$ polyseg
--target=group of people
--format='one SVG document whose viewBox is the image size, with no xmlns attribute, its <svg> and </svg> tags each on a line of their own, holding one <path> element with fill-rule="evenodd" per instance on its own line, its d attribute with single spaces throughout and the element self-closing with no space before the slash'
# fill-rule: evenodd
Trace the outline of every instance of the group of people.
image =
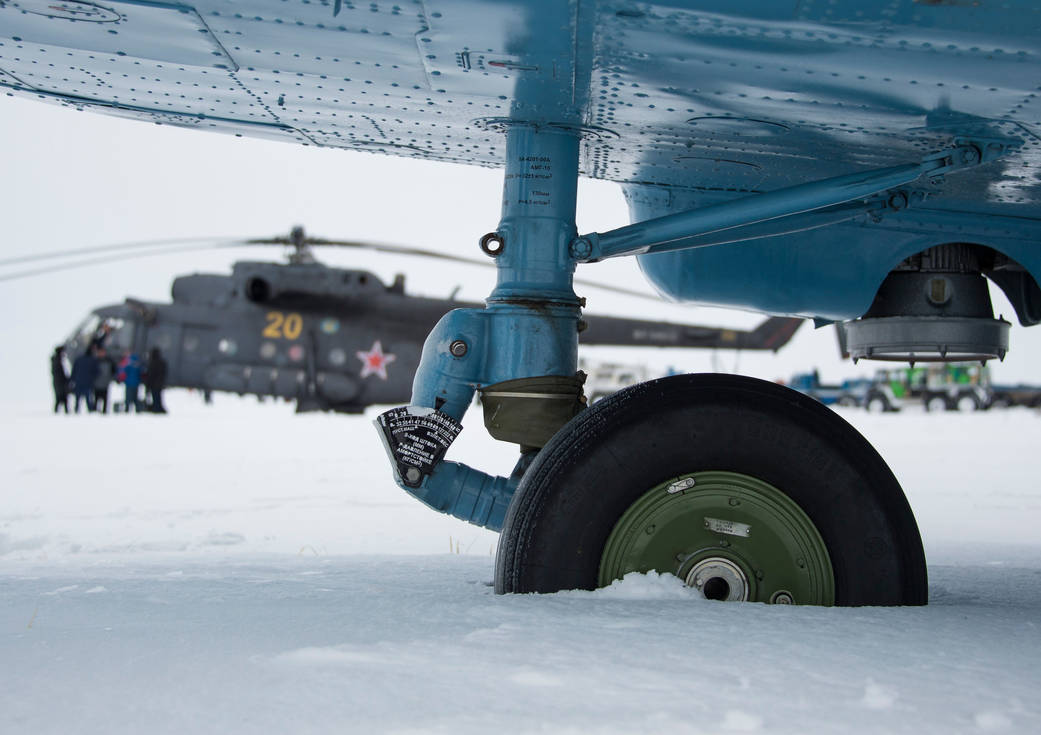
<svg viewBox="0 0 1041 735">
<path fill-rule="evenodd" d="M 150 350 L 147 363 L 143 363 L 135 352 L 127 354 L 117 364 L 108 354 L 102 342 L 95 340 L 72 363 L 71 374 L 66 372 L 63 346 L 56 347 L 51 357 L 51 372 L 55 397 L 54 412 L 58 413 L 62 408 L 68 415 L 70 396 L 74 396 L 74 411 L 79 414 L 81 405 L 85 403 L 88 412 L 107 413 L 109 408 L 109 388 L 114 379 L 125 386 L 125 399 L 121 407 L 125 413 L 147 411 L 155 413 L 166 413 L 162 398 L 167 378 L 167 363 L 156 346 Z M 147 393 L 147 403 L 140 401 L 140 388 L 143 383 Z"/>
</svg>

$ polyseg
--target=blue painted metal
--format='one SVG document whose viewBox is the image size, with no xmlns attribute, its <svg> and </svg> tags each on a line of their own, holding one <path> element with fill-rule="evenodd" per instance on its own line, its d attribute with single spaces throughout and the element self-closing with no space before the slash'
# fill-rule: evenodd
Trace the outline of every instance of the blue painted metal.
<svg viewBox="0 0 1041 735">
<path fill-rule="evenodd" d="M 677 294 L 695 294 L 699 303 L 834 321 L 856 318 L 869 309 L 878 288 L 889 272 L 905 258 L 938 244 L 960 242 L 987 245 L 1015 260 L 1032 273 L 1041 275 L 1041 222 L 1010 223 L 1009 218 L 951 212 L 937 208 L 932 199 L 901 212 L 887 212 L 879 223 L 868 217 L 854 222 L 791 234 L 747 240 L 732 245 L 636 256 L 642 272 L 661 294 L 675 299 Z M 707 205 L 714 200 L 699 192 L 668 190 L 656 187 L 626 187 L 626 193 L 633 220 L 649 219 L 681 208 Z M 719 233 L 719 237 L 742 232 L 737 229 Z"/>
<path fill-rule="evenodd" d="M 503 245 L 496 258 L 499 278 L 484 310 L 458 309 L 445 315 L 427 338 L 413 384 L 412 406 L 433 408 L 461 421 L 477 389 L 516 378 L 573 375 L 577 369 L 577 326 L 581 310 L 571 282 L 575 265 L 569 254 L 569 245 L 576 235 L 575 216 L 578 169 L 579 132 L 567 127 L 520 124 L 507 126 L 507 152 L 502 215 L 497 234 Z M 441 462 L 417 489 L 409 486 L 394 470 L 398 486 L 438 509 L 467 521 L 498 530 L 516 482 L 452 463 Z M 453 344 L 464 348 L 452 351 Z"/>
<path fill-rule="evenodd" d="M 576 233 L 575 218 L 579 137 L 575 131 L 524 124 L 509 126 L 502 217 L 497 231 L 504 244 L 496 260 L 498 270 L 497 284 L 483 310 L 459 309 L 445 315 L 427 339 L 413 385 L 412 405 L 436 408 L 460 420 L 477 388 L 515 378 L 573 374 L 577 369 L 577 324 L 580 312 L 572 281 L 575 265 L 569 254 L 569 245 Z M 448 347 L 458 340 L 467 345 L 465 356 L 454 355 Z"/>
<path fill-rule="evenodd" d="M 460 463 L 444 461 L 436 466 L 432 474 L 425 478 L 421 486 L 417 488 L 409 487 L 396 477 L 399 486 L 433 509 L 451 515 L 464 521 L 496 531 L 501 529 L 510 500 L 519 480 L 491 476 Z"/>
<path fill-rule="evenodd" d="M 654 247 L 651 252 L 671 252 L 675 250 L 709 247 L 794 234 L 854 221 L 862 221 L 867 218 L 878 219 L 894 208 L 890 197 L 875 197 L 863 202 L 851 202 L 746 225 L 740 225 L 706 234 L 683 238 L 662 248 Z M 587 243 L 588 249 L 583 248 L 582 238 L 578 238 L 572 245 L 572 251 L 576 258 L 582 260 L 592 255 L 592 243 Z M 916 192 L 900 192 L 894 194 L 899 202 L 912 201 Z"/>
<path fill-rule="evenodd" d="M 10 93 L 166 124 L 433 160 L 502 166 L 508 147 L 494 120 L 557 124 L 590 131 L 579 146 L 579 173 L 634 186 L 659 186 L 676 192 L 675 199 L 712 203 L 919 160 L 966 137 L 1020 143 L 1020 150 L 929 189 L 931 210 L 1003 218 L 1004 241 L 1031 252 L 1015 258 L 1041 279 L 1031 232 L 1041 213 L 1041 1 L 1011 0 L 998 6 L 942 2 L 866 4 L 859 0 L 783 3 L 767 0 L 677 0 L 636 4 L 611 0 L 451 0 L 287 3 L 280 0 L 191 0 L 176 4 L 107 0 L 102 4 L 78 3 L 75 15 L 43 0 L 7 0 L 0 8 L 0 86 Z M 754 260 L 763 249 L 796 248 L 788 257 L 803 264 L 819 255 L 814 238 L 790 237 L 724 255 L 692 252 L 667 261 L 674 273 L 655 284 L 672 298 L 771 310 L 779 302 L 798 306 L 798 313 L 823 316 L 849 312 L 852 302 L 816 277 L 781 267 L 759 292 L 789 291 L 787 297 L 755 299 L 741 276 L 724 274 L 706 290 L 705 274 L 733 268 L 758 274 L 777 265 L 777 254 Z M 897 220 L 888 216 L 880 226 L 868 221 L 853 243 L 867 249 L 852 259 L 825 259 L 838 281 L 848 282 L 845 271 L 864 272 L 857 293 L 874 288 L 874 274 L 890 263 L 891 248 L 877 246 Z M 851 225 L 823 226 L 820 236 L 845 256 Z M 653 206 L 654 216 L 674 215 L 686 206 Z"/>
<path fill-rule="evenodd" d="M 569 244 L 577 234 L 575 222 L 578 171 L 579 131 L 567 128 L 517 124 L 508 126 L 502 214 L 497 232 L 505 241 L 502 253 L 495 258 L 498 271 L 497 284 L 489 299 L 490 304 L 532 298 L 577 305 L 578 301 L 571 284 L 576 264 L 569 255 Z"/>
<path fill-rule="evenodd" d="M 790 187 L 768 193 L 749 196 L 728 202 L 642 221 L 601 234 L 593 233 L 583 236 L 572 250 L 580 253 L 589 252 L 580 259 L 591 262 L 617 256 L 678 250 L 692 247 L 688 240 L 700 236 L 780 218 L 788 217 L 869 197 L 912 182 L 923 176 L 938 176 L 981 163 L 981 149 L 972 145 L 965 145 L 950 151 L 930 156 L 920 163 L 861 172 Z"/>
<path fill-rule="evenodd" d="M 526 304 L 490 302 L 487 309 L 457 309 L 445 314 L 427 338 L 413 384 L 411 405 L 435 408 L 461 421 L 478 388 L 517 378 L 551 375 L 573 375 L 577 369 L 577 322 L 580 314 L 577 306 L 564 306 L 550 303 L 538 304 L 533 300 Z M 467 344 L 466 354 L 460 358 L 453 355 L 449 348 L 456 340 Z"/>
</svg>

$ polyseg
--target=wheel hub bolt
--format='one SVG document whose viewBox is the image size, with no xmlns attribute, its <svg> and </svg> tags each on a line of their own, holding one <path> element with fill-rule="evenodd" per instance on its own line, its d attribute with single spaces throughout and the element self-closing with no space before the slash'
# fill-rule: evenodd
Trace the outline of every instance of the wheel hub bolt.
<svg viewBox="0 0 1041 735">
<path fill-rule="evenodd" d="M 789 605 L 794 604 L 794 599 L 789 592 L 781 590 L 776 592 L 771 596 L 770 601 L 771 604 L 787 604 Z"/>
</svg>

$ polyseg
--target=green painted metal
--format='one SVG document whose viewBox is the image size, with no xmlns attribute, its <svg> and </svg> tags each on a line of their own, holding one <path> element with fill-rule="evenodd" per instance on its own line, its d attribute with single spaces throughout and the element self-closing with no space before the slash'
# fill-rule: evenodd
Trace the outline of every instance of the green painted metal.
<svg viewBox="0 0 1041 735">
<path fill-rule="evenodd" d="M 621 517 L 606 542 L 600 564 L 599 583 L 603 587 L 631 572 L 669 572 L 685 580 L 693 567 L 706 559 L 724 559 L 739 567 L 747 579 L 749 601 L 770 602 L 779 593 L 787 593 L 795 604 L 834 605 L 834 576 L 829 554 L 818 530 L 802 509 L 782 491 L 759 479 L 734 472 L 706 471 L 678 476 L 656 486 L 640 497 Z"/>
</svg>

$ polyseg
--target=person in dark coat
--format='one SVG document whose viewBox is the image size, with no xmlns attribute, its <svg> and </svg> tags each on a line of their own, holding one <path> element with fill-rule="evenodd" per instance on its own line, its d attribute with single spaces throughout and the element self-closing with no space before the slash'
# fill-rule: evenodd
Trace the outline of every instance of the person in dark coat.
<svg viewBox="0 0 1041 735">
<path fill-rule="evenodd" d="M 141 380 L 141 363 L 136 353 L 128 353 L 121 362 L 117 379 L 125 385 L 125 395 L 124 412 L 129 413 L 133 410 L 140 412 L 141 407 L 138 398 L 139 388 Z"/>
<path fill-rule="evenodd" d="M 58 413 L 60 408 L 63 408 L 66 414 L 70 413 L 68 401 L 69 391 L 69 377 L 66 372 L 63 360 L 64 351 L 62 346 L 58 345 L 55 349 L 51 357 L 51 371 L 53 387 L 55 396 L 54 413 Z"/>
<path fill-rule="evenodd" d="M 167 364 L 158 347 L 153 347 L 149 353 L 149 358 L 144 380 L 149 399 L 151 411 L 157 413 L 167 413 L 162 401 L 162 392 L 165 387 L 167 378 Z"/>
<path fill-rule="evenodd" d="M 102 414 L 107 414 L 109 386 L 115 376 L 116 368 L 112 359 L 106 355 L 106 349 L 98 347 L 96 351 L 97 363 L 97 376 L 93 385 L 95 409 Z"/>
<path fill-rule="evenodd" d="M 81 400 L 85 400 L 88 412 L 93 412 L 95 408 L 94 403 L 94 383 L 97 377 L 97 360 L 91 349 L 87 349 L 74 361 L 71 376 L 71 380 L 75 397 L 75 412 L 79 414 Z"/>
</svg>

